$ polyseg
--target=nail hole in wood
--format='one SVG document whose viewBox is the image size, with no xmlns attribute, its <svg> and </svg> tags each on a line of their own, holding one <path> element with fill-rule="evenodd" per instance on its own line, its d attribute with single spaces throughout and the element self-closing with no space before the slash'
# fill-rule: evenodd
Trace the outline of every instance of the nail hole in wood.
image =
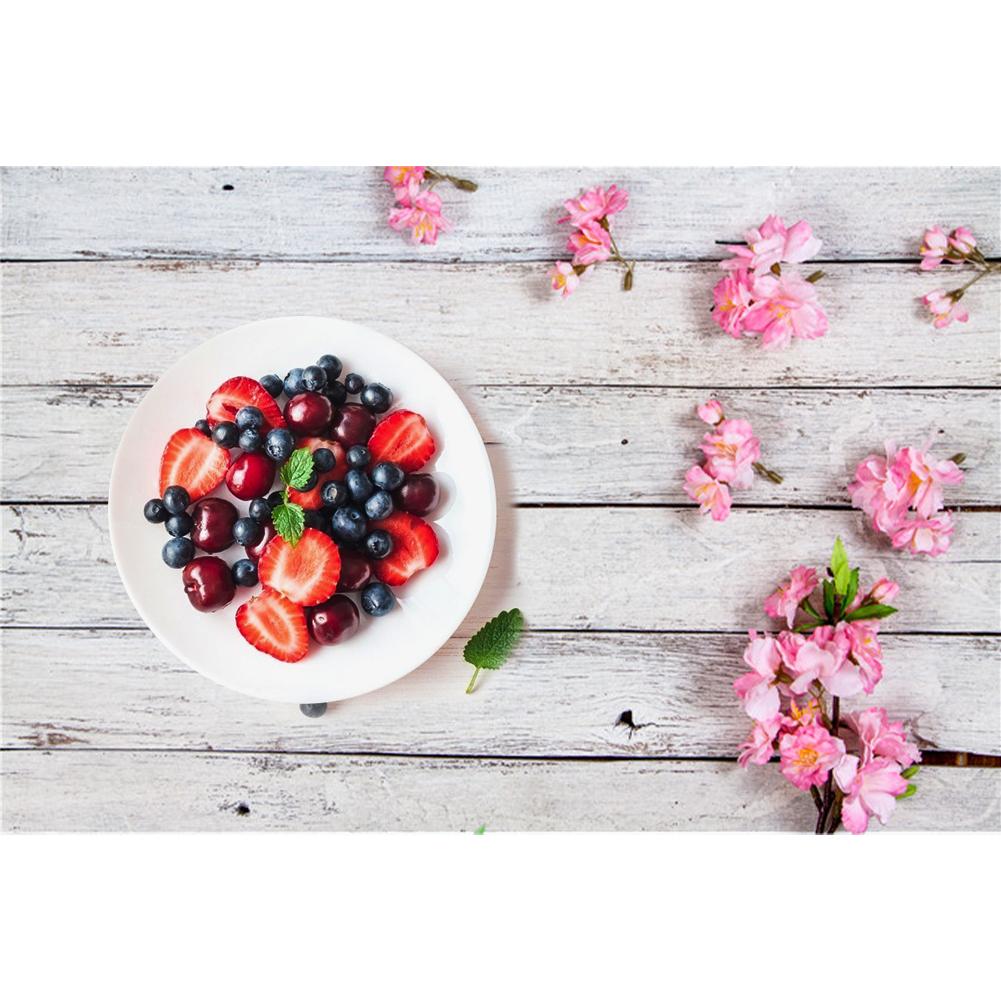
<svg viewBox="0 0 1001 1001">
<path fill-rule="evenodd" d="M 623 445 L 627 445 L 628 443 L 628 439 L 624 438 L 621 440 L 621 444 Z"/>
<path fill-rule="evenodd" d="M 244 802 L 240 802 L 235 808 L 235 812 L 239 815 L 243 816 L 248 815 L 251 811 L 249 805 Z"/>
<path fill-rule="evenodd" d="M 230 191 L 234 190 L 234 186 L 231 184 L 225 184 L 221 187 L 223 191 Z"/>
</svg>

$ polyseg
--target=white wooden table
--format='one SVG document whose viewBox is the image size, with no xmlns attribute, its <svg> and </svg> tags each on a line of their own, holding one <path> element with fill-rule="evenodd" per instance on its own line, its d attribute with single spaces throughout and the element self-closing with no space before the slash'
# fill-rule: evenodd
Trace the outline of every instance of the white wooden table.
<svg viewBox="0 0 1001 1001">
<path fill-rule="evenodd" d="M 926 224 L 970 225 L 991 257 L 1001 256 L 998 170 L 455 169 L 481 182 L 476 195 L 445 194 L 454 229 L 434 247 L 413 247 L 384 225 L 390 197 L 377 169 L 11 169 L 3 174 L 3 825 L 6 830 L 317 829 L 812 829 L 813 807 L 770 767 L 744 772 L 733 761 L 747 725 L 731 694 L 747 627 L 765 627 L 761 599 L 794 563 L 821 564 L 838 533 L 869 577 L 884 573 L 902 582 L 901 611 L 885 628 L 887 672 L 878 700 L 910 722 L 927 757 L 918 795 L 896 811 L 894 829 L 997 829 L 1001 824 L 999 342 L 1001 282 L 982 282 L 969 294 L 970 323 L 934 334 L 915 300 L 940 281 L 917 270 L 915 249 Z M 111 457 L 134 406 L 166 366 L 203 339 L 253 318 L 301 313 L 339 316 L 372 325 L 418 350 L 456 386 L 478 423 L 494 464 L 501 508 L 495 560 L 478 603 L 457 635 L 433 660 L 394 686 L 331 708 L 322 720 L 223 690 L 173 659 L 145 629 L 121 587 L 110 553 L 105 508 Z M 708 315 L 720 246 L 771 212 L 809 220 L 824 241 L 821 298 L 832 320 L 827 338 L 773 354 L 722 336 Z M 952 550 L 939 561 L 905 559 L 876 539 L 846 503 L 845 486 L 857 461 L 889 437 L 967 454 L 967 480 L 948 495 L 960 515 Z M 787 474 L 781 487 L 759 479 L 722 526 L 699 517 L 680 488 L 702 430 L 692 408 L 712 392 L 756 427 L 767 463 Z M 616 268 L 602 267 L 566 302 L 550 296 L 545 265 L 561 255 L 560 201 L 584 185 L 614 181 L 631 190 L 631 207 L 615 221 L 623 252 L 639 258 L 634 292 L 621 294 Z M 519 604 L 531 627 L 516 656 L 467 697 L 462 643 L 489 615 Z"/>
</svg>

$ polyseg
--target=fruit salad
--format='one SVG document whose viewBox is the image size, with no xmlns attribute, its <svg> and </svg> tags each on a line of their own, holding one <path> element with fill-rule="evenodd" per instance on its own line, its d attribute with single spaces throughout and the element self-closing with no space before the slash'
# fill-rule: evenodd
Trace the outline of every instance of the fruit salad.
<svg viewBox="0 0 1001 1001">
<path fill-rule="evenodd" d="M 255 379 L 239 376 L 227 380 L 208 397 L 205 417 L 171 435 L 162 454 L 157 496 L 144 505 L 146 521 L 164 526 L 169 537 L 161 553 L 167 567 L 180 570 L 184 592 L 195 611 L 211 613 L 229 606 L 239 594 L 246 599 L 236 610 L 236 627 L 247 642 L 280 661 L 297 662 L 308 654 L 311 640 L 320 645 L 341 643 L 355 635 L 363 619 L 385 616 L 397 605 L 395 590 L 436 561 L 440 549 L 433 525 L 427 520 L 438 504 L 439 488 L 432 474 L 424 470 L 438 449 L 424 418 L 408 409 L 393 409 L 393 392 L 352 372 L 341 378 L 342 361 L 328 353 L 313 365 Z M 244 553 L 230 563 L 220 554 L 240 547 Z"/>
</svg>

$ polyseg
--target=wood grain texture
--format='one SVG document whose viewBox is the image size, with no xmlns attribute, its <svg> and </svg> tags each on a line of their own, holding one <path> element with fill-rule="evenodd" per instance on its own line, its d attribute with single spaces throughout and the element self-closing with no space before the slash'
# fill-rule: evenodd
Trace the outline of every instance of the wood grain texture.
<svg viewBox="0 0 1001 1001">
<path fill-rule="evenodd" d="M 744 635 L 528 633 L 502 671 L 482 674 L 472 697 L 464 694 L 471 670 L 462 658 L 463 639 L 454 638 L 424 666 L 386 689 L 333 705 L 321 720 L 304 718 L 297 707 L 262 702 L 218 686 L 182 665 L 146 631 L 8 630 L 4 632 L 3 745 L 14 748 L 240 750 L 498 756 L 734 757 L 750 726 L 733 695 L 732 681 L 743 669 Z M 922 748 L 1001 754 L 1001 722 L 998 715 L 1000 637 L 921 637 L 892 635 L 884 638 L 886 670 L 876 701 L 905 722 Z M 870 700 L 850 700 L 846 709 Z"/>
<path fill-rule="evenodd" d="M 769 626 L 760 606 L 766 596 L 799 563 L 822 566 L 838 533 L 870 581 L 885 575 L 901 583 L 900 612 L 892 619 L 892 631 L 999 633 L 1001 629 L 999 601 L 1001 526 L 995 512 L 962 512 L 950 552 L 931 563 L 893 550 L 865 526 L 861 512 L 741 509 L 720 525 L 698 514 L 696 508 L 500 508 L 496 545 L 486 583 L 463 628 L 473 630 L 503 607 L 520 606 L 535 629 L 736 630 Z M 118 579 L 109 546 L 105 507 L 30 505 L 4 508 L 3 625 L 135 626 L 141 623 Z M 159 563 L 158 550 L 166 537 L 158 526 L 149 526 L 151 572 L 172 573 Z M 59 622 L 53 623 L 53 597 L 58 594 Z"/>
<path fill-rule="evenodd" d="M 65 751 L 5 753 L 3 760 L 3 829 L 10 831 L 184 831 L 188 830 L 401 831 L 471 831 L 485 823 L 487 831 L 666 830 L 811 830 L 815 811 L 809 797 L 791 788 L 773 766 L 744 771 L 732 763 L 678 762 L 464 760 L 444 758 L 363 758 L 317 755 Z M 919 776 L 919 793 L 899 806 L 892 819 L 892 830 L 998 830 L 1001 769 L 924 768 Z"/>
<path fill-rule="evenodd" d="M 457 387 L 486 384 L 721 387 L 995 386 L 1001 383 L 1001 362 L 996 351 L 1001 282 L 982 282 L 967 294 L 970 321 L 935 333 L 918 298 L 942 281 L 909 265 L 830 265 L 819 292 L 831 319 L 827 337 L 782 351 L 763 351 L 757 341 L 737 342 L 720 331 L 710 318 L 711 290 L 721 274 L 713 264 L 648 264 L 637 270 L 634 291 L 621 294 L 614 268 L 598 269 L 568 301 L 551 295 L 542 264 L 456 265 L 205 263 L 170 262 L 4 265 L 3 274 L 4 323 L 3 358 L 6 384 L 150 384 L 197 343 L 239 324 L 264 317 L 305 314 L 333 316 L 368 324 L 417 351 Z"/>
<path fill-rule="evenodd" d="M 463 394 L 498 467 L 506 471 L 509 500 L 514 503 L 690 503 L 683 490 L 684 470 L 703 457 L 696 447 L 707 427 L 695 416 L 695 405 L 711 393 L 647 388 L 468 386 Z M 858 462 L 870 451 L 882 453 L 883 441 L 930 443 L 942 459 L 961 451 L 967 454 L 965 482 L 947 491 L 950 505 L 1001 505 L 1001 430 L 995 417 L 1001 398 L 1001 390 L 860 390 L 729 390 L 718 394 L 731 415 L 749 419 L 762 443 L 763 460 L 786 474 L 780 486 L 758 476 L 751 490 L 734 492 L 735 504 L 848 505 L 847 485 Z M 0 404 L 6 417 L 1 432 L 5 459 L 0 495 L 4 501 L 106 501 L 114 445 L 146 390 L 127 387 L 9 387 L 0 388 Z"/>
<path fill-rule="evenodd" d="M 724 256 L 716 241 L 735 240 L 773 211 L 792 221 L 806 216 L 823 242 L 823 259 L 914 258 L 926 225 L 969 225 L 987 248 L 999 249 L 1000 172 L 992 168 L 518 168 L 442 167 L 477 181 L 481 190 L 470 195 L 442 186 L 446 214 L 455 226 L 434 247 L 414 246 L 385 224 L 393 200 L 379 168 L 160 168 L 154 169 L 8 168 L 2 174 L 4 203 L 3 252 L 4 258 L 181 257 L 336 260 L 500 260 L 566 257 L 562 202 L 587 186 L 616 182 L 630 191 L 630 208 L 616 219 L 616 234 L 626 254 L 645 259 L 704 259 Z"/>
</svg>

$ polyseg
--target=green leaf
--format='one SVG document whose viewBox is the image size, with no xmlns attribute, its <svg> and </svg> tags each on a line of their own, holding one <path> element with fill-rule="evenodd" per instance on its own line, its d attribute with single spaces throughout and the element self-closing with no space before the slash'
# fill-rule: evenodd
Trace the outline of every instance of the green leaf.
<svg viewBox="0 0 1001 1001">
<path fill-rule="evenodd" d="M 901 776 L 906 779 L 909 779 L 915 776 L 920 770 L 918 765 L 913 765 L 901 771 Z"/>
<path fill-rule="evenodd" d="M 860 607 L 846 614 L 845 621 L 855 621 L 867 619 L 879 619 L 887 617 L 895 613 L 897 609 L 889 605 L 877 604 L 860 605 Z"/>
<path fill-rule="evenodd" d="M 486 828 L 486 824 L 482 824 L 472 832 L 477 835 L 484 835 Z"/>
<path fill-rule="evenodd" d="M 825 613 L 828 619 L 833 621 L 835 604 L 835 586 L 833 581 L 826 578 L 823 582 L 823 596 Z"/>
<path fill-rule="evenodd" d="M 904 792 L 898 795 L 896 799 L 900 800 L 912 797 L 917 792 L 917 786 L 913 784 L 909 783 Z"/>
<path fill-rule="evenodd" d="M 848 586 L 844 600 L 844 607 L 848 607 L 857 595 L 859 583 L 859 568 L 854 568 L 851 572 Z"/>
<path fill-rule="evenodd" d="M 273 524 L 276 531 L 290 546 L 295 547 L 302 536 L 305 528 L 305 518 L 303 509 L 300 505 L 287 501 L 278 505 L 271 511 Z"/>
<path fill-rule="evenodd" d="M 520 637 L 524 623 L 521 611 L 516 608 L 500 613 L 488 622 L 466 643 L 463 653 L 465 660 L 478 669 L 499 669 L 507 659 Z"/>
<path fill-rule="evenodd" d="M 310 449 L 305 447 L 294 450 L 290 457 L 280 470 L 280 476 L 283 483 L 292 489 L 301 490 L 309 480 L 313 472 L 314 466 L 313 458 Z"/>
<path fill-rule="evenodd" d="M 833 549 L 831 560 L 831 569 L 837 594 L 842 596 L 846 594 L 849 586 L 851 572 L 845 548 L 841 539 L 837 536 Z"/>
</svg>

